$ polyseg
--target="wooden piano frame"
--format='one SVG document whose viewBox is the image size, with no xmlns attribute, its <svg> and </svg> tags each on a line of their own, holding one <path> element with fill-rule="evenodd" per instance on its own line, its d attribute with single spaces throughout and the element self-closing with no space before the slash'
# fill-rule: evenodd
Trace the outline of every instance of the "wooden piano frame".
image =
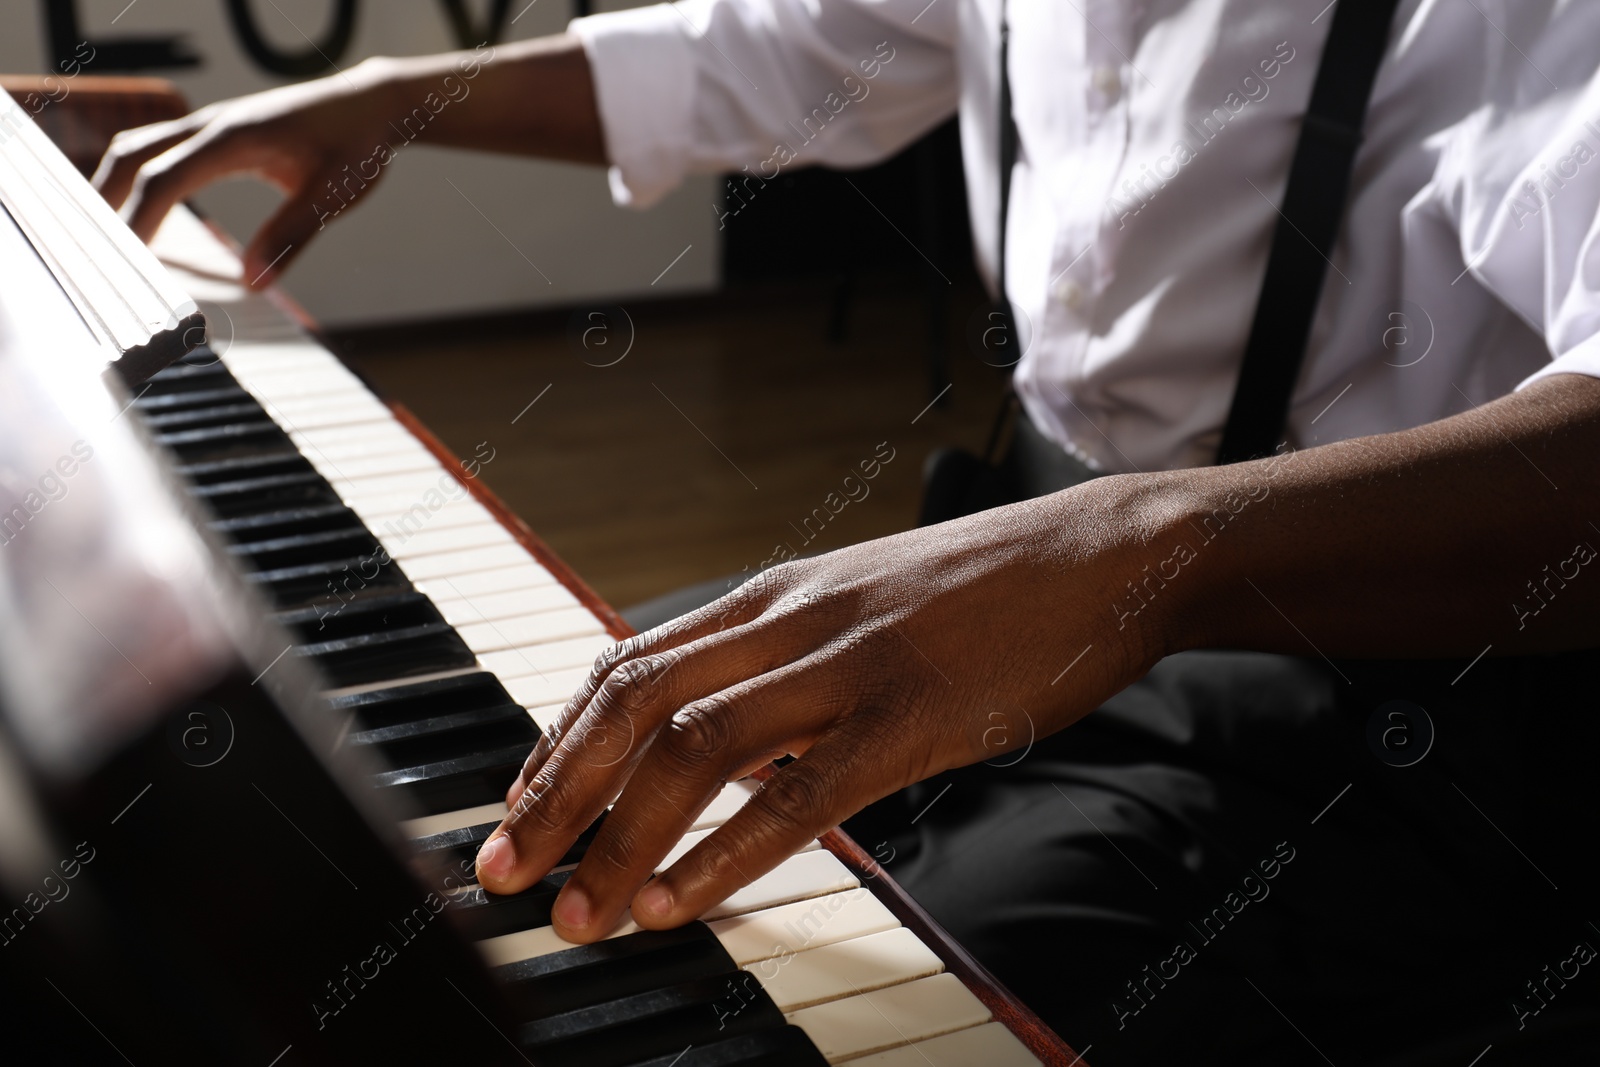
<svg viewBox="0 0 1600 1067">
<path fill-rule="evenodd" d="M 182 95 L 171 83 L 155 78 L 80 76 L 70 78 L 53 76 L 0 76 L 0 87 L 17 99 L 82 172 L 90 175 L 115 131 L 180 116 L 190 110 Z M 1087 1067 L 1087 1063 L 936 923 L 857 843 L 836 828 L 821 837 L 822 845 L 858 877 L 902 924 L 933 948 L 951 972 L 1048 1067 Z M 559 558 L 556 553 L 479 479 L 466 477 L 462 463 L 415 415 L 373 389 L 403 425 L 450 470 L 471 495 L 497 518 L 516 540 L 602 621 L 611 637 L 621 640 L 635 633 L 622 617 Z M 285 293 L 274 288 L 267 296 L 332 351 L 337 351 L 310 315 Z M 234 239 L 211 223 L 218 237 L 237 249 Z"/>
</svg>

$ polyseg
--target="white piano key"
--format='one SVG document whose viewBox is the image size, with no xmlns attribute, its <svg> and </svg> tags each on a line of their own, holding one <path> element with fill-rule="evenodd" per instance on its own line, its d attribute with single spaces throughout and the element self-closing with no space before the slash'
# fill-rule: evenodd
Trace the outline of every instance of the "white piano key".
<svg viewBox="0 0 1600 1067">
<path fill-rule="evenodd" d="M 469 497 L 468 489 L 442 468 L 393 474 L 381 474 L 364 477 L 341 478 L 336 476 L 330 480 L 343 499 L 362 500 L 376 497 L 407 496 L 419 501 L 433 491 L 451 497 Z"/>
<path fill-rule="evenodd" d="M 999 1022 L 988 1022 L 980 1025 L 849 1061 L 849 1067 L 970 1067 L 981 1064 L 985 1067 L 1041 1067 L 1041 1063 L 1012 1032 Z"/>
<path fill-rule="evenodd" d="M 411 533 L 424 528 L 442 528 L 475 524 L 493 517 L 468 494 L 450 496 L 445 494 L 420 496 L 404 494 L 383 497 L 366 497 L 347 503 L 377 532 Z"/>
<path fill-rule="evenodd" d="M 754 779 L 747 778 L 728 783 L 696 819 L 691 829 L 698 830 L 724 823 L 744 804 L 759 785 Z"/>
<path fill-rule="evenodd" d="M 555 575 L 529 557 L 522 562 L 515 565 L 471 573 L 414 580 L 415 586 L 437 601 L 440 597 L 457 599 L 476 598 L 506 591 L 531 589 L 556 584 Z"/>
<path fill-rule="evenodd" d="M 741 966 L 796 950 L 785 945 L 801 939 L 789 929 L 803 916 L 790 904 L 708 924 L 737 964 Z M 817 906 L 830 917 L 828 924 L 819 928 L 818 939 L 831 934 L 834 941 L 898 927 L 898 922 L 865 888 L 825 897 Z M 482 940 L 476 943 L 491 967 L 547 955 L 574 947 L 548 926 Z M 630 919 L 624 919 L 606 939 L 637 933 L 641 928 Z"/>
<path fill-rule="evenodd" d="M 547 926 L 510 933 L 479 941 L 477 945 L 489 967 L 494 967 L 543 956 L 575 947 L 573 943 L 561 939 L 552 928 Z M 629 919 L 623 921 L 607 938 L 619 937 L 638 932 L 641 928 Z"/>
<path fill-rule="evenodd" d="M 718 826 L 711 826 L 704 828 L 695 828 L 685 833 L 656 866 L 657 873 L 667 870 L 692 848 L 711 834 Z M 820 841 L 814 839 L 803 846 L 796 854 L 802 854 L 816 851 L 822 847 Z"/>
<path fill-rule="evenodd" d="M 501 677 L 502 683 L 516 702 L 530 708 L 548 705 L 563 704 L 576 692 L 588 675 L 590 669 L 584 668 L 537 673 L 521 677 Z"/>
<path fill-rule="evenodd" d="M 860 881 L 831 853 L 823 851 L 801 853 L 786 860 L 776 868 L 733 894 L 729 898 L 707 912 L 705 918 L 709 921 L 856 888 Z"/>
<path fill-rule="evenodd" d="M 549 584 L 530 589 L 524 589 L 473 596 L 456 596 L 449 586 L 430 583 L 434 590 L 426 591 L 448 621 L 455 625 L 504 619 L 548 610 L 580 608 L 582 603 L 564 587 L 558 584 Z"/>
<path fill-rule="evenodd" d="M 335 455 L 324 452 L 309 442 L 296 442 L 303 456 L 327 478 L 347 481 L 382 475 L 430 471 L 438 469 L 439 465 L 434 456 L 419 446 L 411 449 L 393 449 L 379 454 L 363 455 Z"/>
<path fill-rule="evenodd" d="M 271 417 L 286 431 L 304 431 L 320 427 L 390 421 L 393 417 L 387 408 L 370 396 L 341 405 L 323 409 L 297 411 L 292 414 L 283 410 L 266 396 L 256 393 Z"/>
<path fill-rule="evenodd" d="M 749 968 L 780 1010 L 786 1012 L 934 975 L 945 970 L 942 961 L 911 930 L 902 927 L 768 960 Z"/>
<path fill-rule="evenodd" d="M 899 921 L 868 889 L 859 888 L 762 910 L 708 924 L 736 964 L 743 966 L 900 927 Z"/>
<path fill-rule="evenodd" d="M 550 731 L 564 709 L 565 704 L 553 704 L 528 708 L 528 713 L 543 734 Z"/>
<path fill-rule="evenodd" d="M 408 838 L 417 838 L 485 823 L 501 821 L 508 812 L 504 802 L 498 801 L 479 806 L 405 820 L 400 825 Z"/>
<path fill-rule="evenodd" d="M 403 569 L 413 581 L 433 578 L 457 576 L 529 562 L 533 558 L 520 544 L 505 544 L 421 557 L 406 564 Z"/>
<path fill-rule="evenodd" d="M 953 974 L 938 975 L 802 1009 L 787 1015 L 789 1021 L 805 1030 L 824 1057 L 833 1063 L 986 1023 L 991 1017 L 987 1009 Z"/>
<path fill-rule="evenodd" d="M 574 638 L 478 654 L 480 665 L 498 677 L 508 679 L 528 674 L 589 667 L 600 653 L 611 644 L 610 638 L 603 635 L 589 635 Z M 446 614 L 446 620 L 458 626 L 461 621 Z"/>
<path fill-rule="evenodd" d="M 482 522 L 470 525 L 435 528 L 425 525 L 413 532 L 394 533 L 382 526 L 373 531 L 392 557 L 403 561 L 421 556 L 504 544 L 517 545 L 514 536 L 497 522 Z"/>
<path fill-rule="evenodd" d="M 367 448 L 378 449 L 391 442 L 404 446 L 420 445 L 419 441 L 402 426 L 392 418 L 387 423 L 328 427 L 307 431 L 291 432 L 290 437 L 297 442 L 303 440 L 314 443 L 320 448 L 335 450 L 348 449 L 355 453 Z"/>
<path fill-rule="evenodd" d="M 468 646 L 479 653 L 605 632 L 604 627 L 595 615 L 586 608 L 580 607 L 546 611 L 512 618 L 457 626 L 457 631 Z"/>
</svg>

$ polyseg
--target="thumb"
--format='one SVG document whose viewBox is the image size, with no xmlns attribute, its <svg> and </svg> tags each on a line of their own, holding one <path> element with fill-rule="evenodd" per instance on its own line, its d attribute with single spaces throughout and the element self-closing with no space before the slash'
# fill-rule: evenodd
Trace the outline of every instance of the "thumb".
<svg viewBox="0 0 1600 1067">
<path fill-rule="evenodd" d="M 330 197 L 316 195 L 319 182 L 310 182 L 287 197 L 255 234 L 243 256 L 243 280 L 250 289 L 260 289 L 271 285 L 301 251 L 332 219 L 343 205 L 336 200 L 329 204 Z"/>
</svg>

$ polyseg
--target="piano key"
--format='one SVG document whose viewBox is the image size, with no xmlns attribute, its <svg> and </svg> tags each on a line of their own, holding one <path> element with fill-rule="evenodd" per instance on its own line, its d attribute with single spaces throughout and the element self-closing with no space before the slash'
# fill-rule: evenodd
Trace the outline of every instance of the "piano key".
<svg viewBox="0 0 1600 1067">
<path fill-rule="evenodd" d="M 538 643 L 489 652 L 478 652 L 480 666 L 502 678 L 512 678 L 536 672 L 550 672 L 591 666 L 598 655 L 613 643 L 607 635 L 598 634 Z M 438 605 L 448 621 L 459 627 L 462 619 L 451 615 L 450 605 Z"/>
<path fill-rule="evenodd" d="M 860 888 L 761 910 L 709 924 L 735 961 L 742 966 L 895 928 L 901 925 L 894 915 L 865 888 Z"/>
<path fill-rule="evenodd" d="M 502 681 L 514 700 L 528 708 L 563 704 L 577 691 L 591 671 L 587 666 L 579 668 L 537 673 L 521 676 L 502 677 Z"/>
<path fill-rule="evenodd" d="M 519 544 L 504 544 L 483 548 L 476 548 L 421 557 L 407 564 L 407 573 L 415 580 L 463 575 L 478 571 L 491 570 L 528 562 L 531 557 Z"/>
<path fill-rule="evenodd" d="M 712 833 L 717 827 L 713 826 L 691 829 L 671 848 L 657 866 L 658 871 L 667 869 L 696 845 Z M 820 840 L 814 839 L 801 846 L 796 855 L 815 851 L 821 848 Z"/>
<path fill-rule="evenodd" d="M 463 641 L 477 652 L 491 652 L 520 646 L 604 633 L 604 625 L 586 608 L 580 607 L 543 611 L 518 617 L 461 625 L 457 628 Z"/>
<path fill-rule="evenodd" d="M 665 1055 L 640 1063 L 634 1067 L 822 1067 L 826 1062 L 803 1032 L 791 1025 L 727 1038 L 710 1043 L 690 1046 L 674 1055 Z"/>
<path fill-rule="evenodd" d="M 517 1043 L 545 1067 L 622 1067 L 644 1058 L 670 1054 L 711 1039 L 783 1026 L 783 1017 L 757 987 L 746 996 L 743 988 L 750 984 L 746 972 L 734 970 L 580 1008 L 522 1024 L 517 1033 Z"/>
<path fill-rule="evenodd" d="M 523 589 L 472 596 L 456 596 L 448 584 L 428 583 L 430 588 L 425 590 L 447 620 L 456 625 L 502 619 L 554 609 L 575 609 L 583 607 L 579 600 L 559 584 L 548 584 L 530 589 Z"/>
<path fill-rule="evenodd" d="M 554 574 L 527 556 L 521 562 L 488 570 L 437 577 L 416 578 L 416 587 L 438 602 L 441 598 L 476 598 L 501 592 L 535 588 L 556 584 Z"/>
<path fill-rule="evenodd" d="M 710 921 L 858 887 L 860 882 L 835 856 L 825 851 L 811 851 L 795 855 L 770 872 L 756 879 L 707 912 L 705 918 Z"/>
<path fill-rule="evenodd" d="M 417 855 L 427 857 L 440 867 L 467 872 L 466 881 L 475 884 L 474 860 L 478 851 L 489 835 L 498 827 L 500 820 L 496 819 L 464 827 L 456 828 L 413 840 L 413 845 Z M 607 815 L 603 813 L 572 844 L 555 865 L 555 871 L 575 865 L 580 862 L 595 838 Z M 480 938 L 486 935 L 473 935 Z"/>
<path fill-rule="evenodd" d="M 830 921 L 844 912 L 853 901 L 831 899 L 860 884 L 829 852 L 814 852 L 796 856 L 746 887 L 707 914 L 706 921 L 729 948 L 730 954 L 742 965 L 741 955 L 753 951 L 748 939 L 754 935 L 761 941 L 756 953 L 780 954 L 784 949 L 780 931 L 761 924 L 756 935 L 745 934 L 743 927 L 719 927 L 719 920 L 737 915 L 772 910 L 799 901 L 822 898 L 811 912 L 799 909 L 776 920 L 781 923 L 801 923 L 789 936 L 790 940 L 801 938 L 809 927 L 845 931 L 853 929 L 849 921 L 837 924 Z M 503 965 L 571 947 L 547 926 L 479 941 L 479 947 L 492 965 Z M 607 936 L 622 936 L 642 929 L 628 918 Z M 733 942 L 722 936 L 725 929 L 733 934 Z M 851 919 L 859 919 L 854 908 L 849 909 Z M 890 925 L 897 925 L 890 915 Z M 753 959 L 768 958 L 758 954 Z"/>
<path fill-rule="evenodd" d="M 586 945 L 569 945 L 563 950 L 500 967 L 495 974 L 520 1014 L 526 1018 L 555 1014 L 614 997 L 627 995 L 702 976 L 726 973 L 734 969 L 734 963 L 706 924 L 695 922 L 668 931 L 643 931 Z"/>
<path fill-rule="evenodd" d="M 469 525 L 435 528 L 425 524 L 413 532 L 396 533 L 381 526 L 375 531 L 386 548 L 395 558 L 405 560 L 420 556 L 502 545 L 517 545 L 514 536 L 498 523 L 480 522 Z"/>
<path fill-rule="evenodd" d="M 778 957 L 752 970 L 772 1000 L 785 1012 L 934 975 L 945 970 L 942 961 L 907 928 L 898 928 Z"/>
<path fill-rule="evenodd" d="M 830 1064 L 986 1023 L 992 1017 L 986 1007 L 952 974 L 938 975 L 789 1012 L 789 1021 L 805 1030 Z"/>
<path fill-rule="evenodd" d="M 445 812 L 421 816 L 402 821 L 400 825 L 404 835 L 411 838 L 420 838 L 489 821 L 498 822 L 503 820 L 508 810 L 504 804 L 503 793 L 500 800 Z"/>
<path fill-rule="evenodd" d="M 509 783 L 521 769 L 533 747 L 532 741 L 481 750 L 471 754 L 378 773 L 372 776 L 373 783 L 380 789 L 395 789 L 404 792 L 410 803 L 428 814 L 437 814 L 494 802 L 495 797 L 503 798 Z"/>
<path fill-rule="evenodd" d="M 1009 1029 L 999 1022 L 989 1022 L 849 1061 L 850 1067 L 967 1067 L 978 1064 L 988 1067 L 1040 1067 L 1040 1062 Z"/>
<path fill-rule="evenodd" d="M 376 752 L 391 766 L 402 766 L 467 755 L 490 748 L 525 742 L 530 748 L 538 739 L 538 729 L 520 707 L 510 704 L 500 707 L 472 709 L 393 725 L 352 731 L 345 738 L 344 743 L 354 748 Z"/>
</svg>

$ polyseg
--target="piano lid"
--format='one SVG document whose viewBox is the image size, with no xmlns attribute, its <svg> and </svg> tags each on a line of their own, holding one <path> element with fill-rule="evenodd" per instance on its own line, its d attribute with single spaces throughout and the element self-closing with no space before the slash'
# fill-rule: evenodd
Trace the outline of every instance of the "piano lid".
<svg viewBox="0 0 1600 1067">
<path fill-rule="evenodd" d="M 137 384 L 205 340 L 205 321 L 196 303 L 177 287 L 159 262 L 8 93 L 0 92 L 0 203 L 31 242 L 101 348 L 100 363 L 112 365 L 126 383 Z"/>
<path fill-rule="evenodd" d="M 0 212 L 0 460 L 0 709 L 29 763 L 59 776 L 81 775 L 162 710 L 214 680 L 235 658 L 231 630 L 218 613 L 210 555 L 196 530 L 183 519 L 132 419 L 123 415 L 128 398 L 95 354 L 104 351 L 8 210 Z"/>
</svg>

